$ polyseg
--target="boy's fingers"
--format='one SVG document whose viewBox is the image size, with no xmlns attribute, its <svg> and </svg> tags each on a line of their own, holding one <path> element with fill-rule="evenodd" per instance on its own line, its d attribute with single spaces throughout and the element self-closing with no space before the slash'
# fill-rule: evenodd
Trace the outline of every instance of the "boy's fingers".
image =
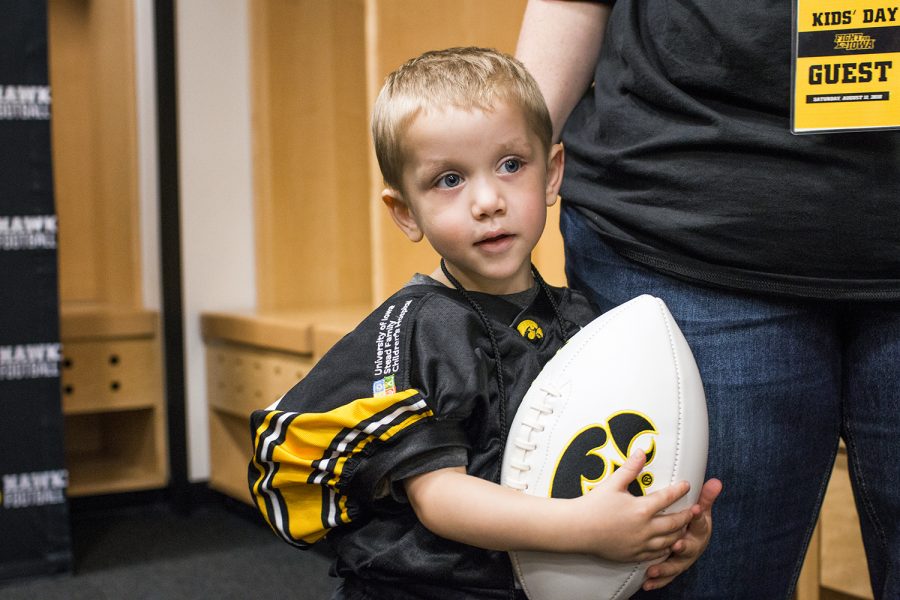
<svg viewBox="0 0 900 600">
<path fill-rule="evenodd" d="M 678 561 L 667 560 L 663 562 L 653 565 L 647 570 L 647 576 L 649 580 L 656 580 L 662 578 L 674 577 L 682 571 L 684 565 L 678 564 Z"/>
<path fill-rule="evenodd" d="M 688 509 L 670 514 L 656 515 L 651 522 L 651 526 L 648 532 L 652 537 L 661 537 L 672 538 L 670 545 L 676 541 L 684 537 L 687 527 L 694 517 Z"/>
<path fill-rule="evenodd" d="M 694 518 L 689 508 L 676 513 L 657 516 L 655 520 L 659 531 L 665 534 L 676 534 L 679 538 L 683 536 L 686 527 Z"/>
<path fill-rule="evenodd" d="M 646 573 L 647 581 L 654 584 L 660 584 L 656 587 L 661 587 L 670 581 L 685 570 L 690 563 L 689 560 L 681 556 L 673 554 L 666 560 L 650 566 Z"/>
<path fill-rule="evenodd" d="M 671 485 L 661 490 L 652 493 L 646 497 L 650 503 L 650 506 L 654 513 L 663 510 L 682 497 L 689 491 L 690 487 L 688 482 L 683 481 Z"/>
<path fill-rule="evenodd" d="M 643 588 L 645 591 L 649 591 L 662 588 L 670 583 L 674 580 L 674 577 L 665 577 L 667 578 L 648 580 L 643 584 Z"/>
<path fill-rule="evenodd" d="M 625 490 L 632 481 L 637 478 L 646 461 L 646 456 L 643 451 L 637 450 L 630 455 L 622 466 L 616 470 L 610 477 L 610 482 L 618 489 Z"/>
<path fill-rule="evenodd" d="M 654 578 L 672 576 L 678 575 L 680 573 L 697 558 L 698 548 L 685 546 L 681 551 L 671 553 L 667 560 L 655 564 L 650 567 L 647 572 L 648 578 Z"/>
<path fill-rule="evenodd" d="M 680 530 L 677 531 L 666 533 L 654 539 L 652 544 L 654 549 L 666 550 L 671 554 L 675 554 L 674 547 L 677 542 L 682 539 L 682 534 Z"/>
<path fill-rule="evenodd" d="M 671 554 L 668 548 L 661 550 L 649 550 L 636 555 L 635 558 L 636 562 L 661 561 L 659 560 L 667 559 Z M 665 561 L 657 563 L 658 564 L 665 564 Z"/>
</svg>

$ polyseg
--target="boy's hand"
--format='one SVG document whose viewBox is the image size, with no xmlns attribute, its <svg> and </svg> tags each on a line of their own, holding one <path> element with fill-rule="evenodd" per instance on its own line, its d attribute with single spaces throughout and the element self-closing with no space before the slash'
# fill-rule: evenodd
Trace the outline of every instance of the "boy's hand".
<svg viewBox="0 0 900 600">
<path fill-rule="evenodd" d="M 619 562 L 640 562 L 664 558 L 672 552 L 673 546 L 684 539 L 684 545 L 688 545 L 685 529 L 695 516 L 693 508 L 670 514 L 658 514 L 689 491 L 688 482 L 681 482 L 642 497 L 635 497 L 628 492 L 627 487 L 639 474 L 644 465 L 646 458 L 642 451 L 635 451 L 627 460 L 624 465 L 588 493 L 575 500 L 582 504 L 576 530 L 572 532 L 581 551 Z M 691 544 L 696 546 L 697 542 L 692 540 Z"/>
<path fill-rule="evenodd" d="M 652 566 L 647 570 L 647 579 L 643 585 L 644 590 L 658 589 L 668 584 L 678 575 L 683 572 L 697 560 L 708 544 L 712 529 L 711 509 L 714 502 L 722 490 L 722 483 L 717 479 L 711 479 L 704 484 L 697 504 L 692 507 L 693 518 L 690 523 L 684 536 L 671 547 L 672 554 L 663 562 Z"/>
</svg>

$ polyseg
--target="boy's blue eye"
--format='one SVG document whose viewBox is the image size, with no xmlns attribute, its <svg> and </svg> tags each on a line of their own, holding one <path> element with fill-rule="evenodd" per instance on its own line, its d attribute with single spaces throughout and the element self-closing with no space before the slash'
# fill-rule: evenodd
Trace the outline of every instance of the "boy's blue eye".
<svg viewBox="0 0 900 600">
<path fill-rule="evenodd" d="M 456 174 L 451 173 L 443 176 L 438 180 L 437 186 L 441 188 L 453 188 L 457 186 L 461 183 L 461 177 Z"/>
<path fill-rule="evenodd" d="M 502 164 L 502 169 L 507 173 L 514 173 L 518 171 L 521 167 L 521 162 L 517 159 L 508 159 Z"/>
</svg>

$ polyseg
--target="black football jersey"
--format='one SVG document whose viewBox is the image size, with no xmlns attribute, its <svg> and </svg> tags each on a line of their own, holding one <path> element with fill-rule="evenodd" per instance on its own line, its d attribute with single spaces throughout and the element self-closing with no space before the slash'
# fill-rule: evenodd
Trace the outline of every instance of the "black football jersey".
<svg viewBox="0 0 900 600">
<path fill-rule="evenodd" d="M 364 588 L 371 597 L 409 598 L 505 597 L 513 578 L 507 553 L 479 549 L 434 535 L 419 522 L 403 493 L 402 478 L 440 468 L 464 465 L 468 474 L 497 482 L 508 426 L 533 379 L 565 340 L 596 315 L 583 296 L 566 288 L 546 288 L 524 309 L 500 297 L 469 292 L 488 320 L 501 356 L 504 390 L 501 395 L 496 359 L 487 328 L 473 307 L 458 291 L 438 285 L 411 285 L 397 292 L 333 347 L 304 378 L 270 408 L 254 412 L 251 418 L 254 454 L 248 470 L 252 497 L 271 527 L 288 543 L 304 548 L 326 536 L 337 554 L 335 573 Z M 559 311 L 554 311 L 548 293 L 552 294 Z"/>
</svg>

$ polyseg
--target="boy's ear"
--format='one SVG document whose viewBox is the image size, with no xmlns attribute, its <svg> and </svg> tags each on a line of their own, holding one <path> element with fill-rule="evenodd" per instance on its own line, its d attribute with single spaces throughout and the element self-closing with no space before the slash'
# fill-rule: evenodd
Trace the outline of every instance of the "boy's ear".
<svg viewBox="0 0 900 600">
<path fill-rule="evenodd" d="M 403 200 L 399 191 L 391 188 L 385 188 L 382 192 L 381 197 L 395 223 L 412 242 L 420 242 L 423 238 L 423 233 L 416 220 L 409 205 Z"/>
<path fill-rule="evenodd" d="M 561 143 L 556 143 L 551 148 L 548 157 L 547 169 L 546 204 L 549 207 L 556 203 L 563 176 L 564 168 L 564 150 Z"/>
</svg>

